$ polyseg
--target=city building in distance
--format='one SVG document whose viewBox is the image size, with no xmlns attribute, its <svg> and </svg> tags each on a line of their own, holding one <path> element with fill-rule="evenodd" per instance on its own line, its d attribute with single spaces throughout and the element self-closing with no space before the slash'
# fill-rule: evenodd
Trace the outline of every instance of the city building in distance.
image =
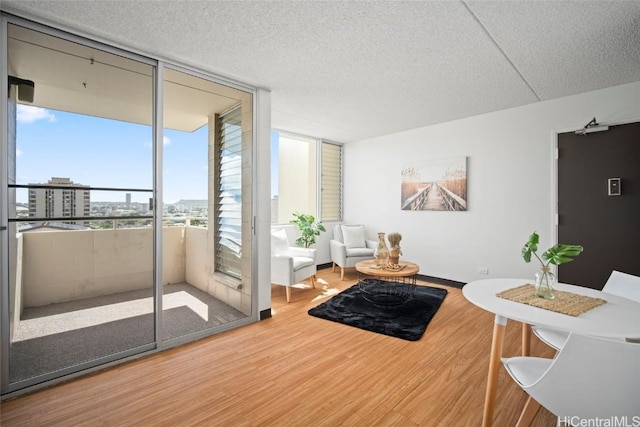
<svg viewBox="0 0 640 427">
<path fill-rule="evenodd" d="M 40 188 L 29 188 L 29 218 L 57 218 L 88 217 L 90 214 L 90 193 L 89 186 L 75 183 L 69 178 L 53 177 L 45 184 L 29 184 Z M 73 224 L 88 226 L 88 221 L 79 221 L 71 220 L 62 222 Z"/>
</svg>

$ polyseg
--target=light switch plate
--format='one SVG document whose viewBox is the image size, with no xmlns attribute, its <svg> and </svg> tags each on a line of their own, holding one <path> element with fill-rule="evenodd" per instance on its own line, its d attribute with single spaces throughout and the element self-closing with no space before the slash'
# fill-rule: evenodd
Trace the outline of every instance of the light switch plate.
<svg viewBox="0 0 640 427">
<path fill-rule="evenodd" d="M 619 178 L 609 178 L 608 181 L 608 195 L 611 196 L 617 196 L 621 195 L 621 179 Z"/>
</svg>

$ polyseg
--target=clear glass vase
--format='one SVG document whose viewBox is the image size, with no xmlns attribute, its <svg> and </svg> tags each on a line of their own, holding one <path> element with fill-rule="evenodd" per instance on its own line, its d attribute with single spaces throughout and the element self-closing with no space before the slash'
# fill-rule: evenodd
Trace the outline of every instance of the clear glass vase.
<svg viewBox="0 0 640 427">
<path fill-rule="evenodd" d="M 541 267 L 539 271 L 535 275 L 535 295 L 538 297 L 550 300 L 554 299 L 555 295 L 555 289 L 557 280 L 555 275 L 551 272 L 549 267 Z"/>
<path fill-rule="evenodd" d="M 380 268 L 386 268 L 389 262 L 389 251 L 385 241 L 385 233 L 381 232 L 378 235 L 378 241 L 377 246 L 374 252 L 374 261 L 376 266 Z"/>
</svg>

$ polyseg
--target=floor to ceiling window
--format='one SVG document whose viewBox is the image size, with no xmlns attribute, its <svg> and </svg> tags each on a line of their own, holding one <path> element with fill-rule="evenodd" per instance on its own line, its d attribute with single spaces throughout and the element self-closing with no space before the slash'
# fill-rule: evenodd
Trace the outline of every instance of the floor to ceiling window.
<svg viewBox="0 0 640 427">
<path fill-rule="evenodd" d="M 342 146 L 316 138 L 279 131 L 272 131 L 271 136 L 271 222 L 275 224 L 286 224 L 292 219 L 295 212 L 313 215 L 322 221 L 342 221 Z"/>
<path fill-rule="evenodd" d="M 0 385 L 3 396 L 25 388 L 60 380 L 69 375 L 137 354 L 162 349 L 253 321 L 256 316 L 252 305 L 251 234 L 242 232 L 252 221 L 251 179 L 253 132 L 253 93 L 148 59 L 17 19 L 3 19 L 6 30 L 5 70 L 9 84 L 3 118 L 1 185 L 2 227 L 0 231 L 1 285 Z M 230 277 L 215 269 L 220 229 L 216 228 L 215 206 L 220 197 L 217 120 L 235 110 L 241 112 L 237 125 L 240 132 L 243 193 L 239 200 L 239 277 Z"/>
<path fill-rule="evenodd" d="M 12 166 L 7 168 L 8 208 L 9 309 L 8 382 L 4 387 L 10 390 L 37 383 L 72 372 L 79 366 L 90 366 L 153 348 L 155 339 L 154 306 L 154 215 L 148 201 L 154 198 L 153 179 L 153 65 L 90 46 L 11 24 L 8 28 L 7 56 L 12 124 L 15 130 L 7 140 Z"/>
<path fill-rule="evenodd" d="M 164 196 L 163 217 L 164 274 L 163 279 L 163 340 L 177 340 L 251 315 L 251 285 L 248 280 L 251 276 L 247 273 L 243 283 L 243 265 L 241 255 L 251 256 L 250 242 L 243 242 L 243 205 L 247 210 L 252 200 L 242 198 L 241 184 L 243 177 L 250 177 L 249 171 L 242 169 L 243 133 L 250 152 L 252 130 L 251 105 L 246 93 L 188 73 L 167 68 L 164 74 L 163 192 Z M 225 269 L 219 269 L 220 260 L 225 260 Z M 243 122 L 242 109 L 249 112 Z M 245 263 L 245 273 L 250 263 Z"/>
</svg>

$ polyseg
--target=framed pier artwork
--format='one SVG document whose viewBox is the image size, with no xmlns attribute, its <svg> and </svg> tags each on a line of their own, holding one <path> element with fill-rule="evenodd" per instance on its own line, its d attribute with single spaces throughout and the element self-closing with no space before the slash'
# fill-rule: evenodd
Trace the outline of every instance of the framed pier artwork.
<svg viewBox="0 0 640 427">
<path fill-rule="evenodd" d="M 467 211 L 467 156 L 445 158 L 407 163 L 402 167 L 401 196 L 401 209 L 417 211 Z"/>
</svg>

